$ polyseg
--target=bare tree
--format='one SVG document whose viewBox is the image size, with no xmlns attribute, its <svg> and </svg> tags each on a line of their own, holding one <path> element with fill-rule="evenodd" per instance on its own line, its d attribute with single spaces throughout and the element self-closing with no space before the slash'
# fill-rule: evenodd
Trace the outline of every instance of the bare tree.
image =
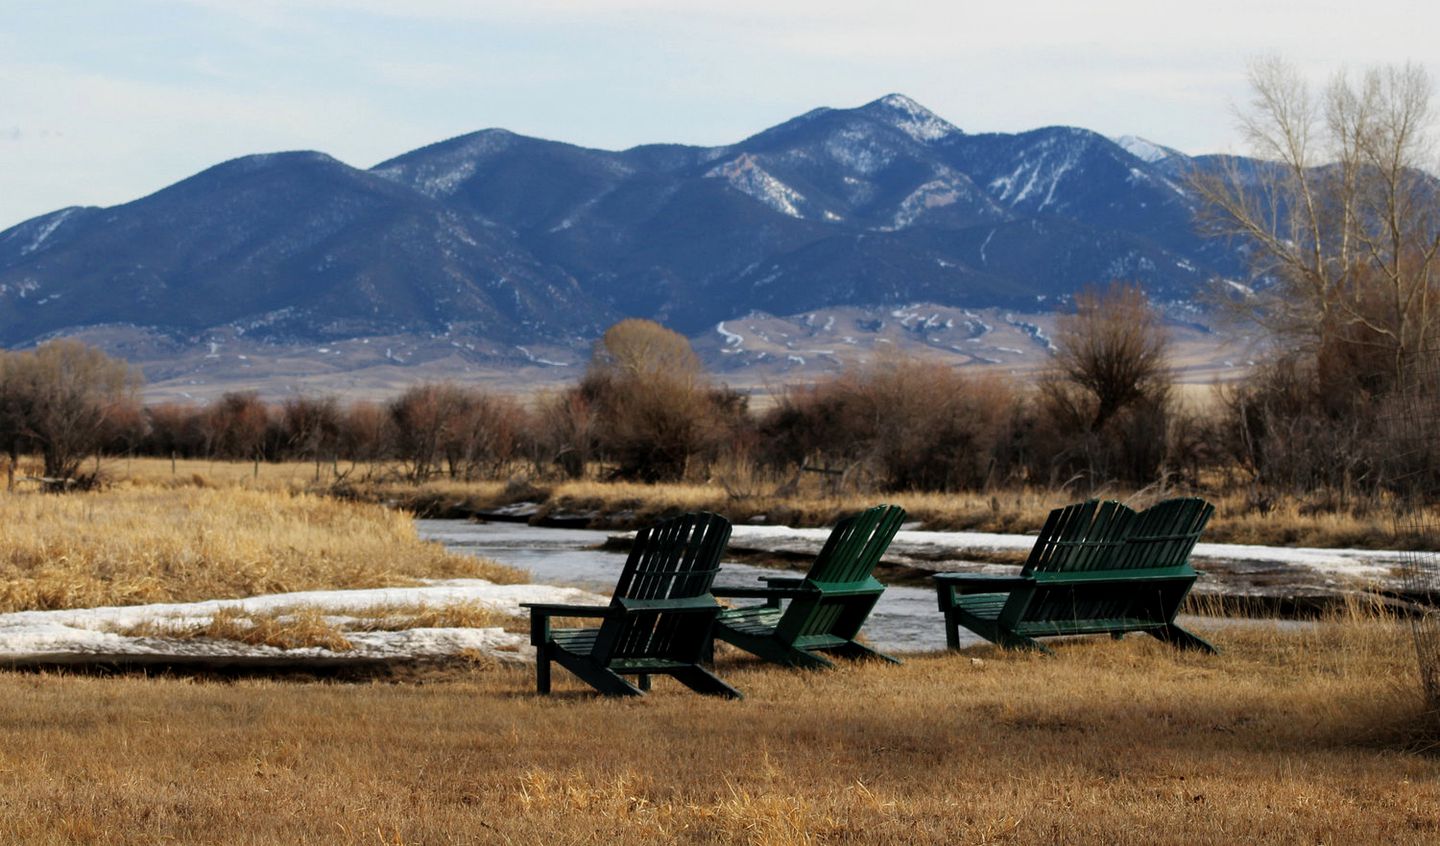
<svg viewBox="0 0 1440 846">
<path fill-rule="evenodd" d="M 286 399 L 281 406 L 280 422 L 288 448 L 300 456 L 315 462 L 315 479 L 319 479 L 322 460 L 327 457 L 335 459 L 342 431 L 343 415 L 338 401 L 334 396 L 318 397 L 297 396 Z"/>
<path fill-rule="evenodd" d="M 1005 471 L 999 464 L 1018 409 L 1016 396 L 1001 379 L 970 376 L 939 362 L 925 362 L 897 355 L 884 357 L 812 385 L 793 385 L 777 396 L 777 403 L 761 417 L 758 426 L 761 455 L 768 464 L 797 472 L 807 468 L 821 472 L 833 486 L 855 485 L 863 478 L 872 478 L 893 490 L 946 490 L 982 488 Z"/>
<path fill-rule="evenodd" d="M 206 408 L 202 425 L 207 453 L 211 456 L 248 460 L 258 462 L 265 457 L 265 448 L 271 425 L 271 410 L 254 391 L 226 392 Z"/>
<path fill-rule="evenodd" d="M 389 412 L 386 407 L 378 403 L 367 401 L 358 401 L 349 405 L 343 417 L 340 435 L 340 451 L 352 461 L 364 461 L 374 464 L 389 456 L 392 451 L 395 438 Z"/>
<path fill-rule="evenodd" d="M 537 398 L 533 415 L 534 425 L 529 439 L 538 473 L 542 473 L 553 464 L 568 478 L 578 478 L 582 476 L 594 450 L 596 424 L 593 405 L 578 385 L 561 390 L 543 393 Z"/>
<path fill-rule="evenodd" d="M 604 334 L 594 351 L 590 372 L 617 378 L 640 380 L 658 378 L 690 385 L 702 378 L 703 370 L 698 357 L 685 337 L 652 321 L 640 319 L 627 319 L 612 325 Z"/>
<path fill-rule="evenodd" d="M 1143 289 L 1134 284 L 1115 282 L 1102 292 L 1089 287 L 1075 296 L 1075 311 L 1057 319 L 1055 364 L 1062 381 L 1080 390 L 1079 395 L 1064 400 L 1073 406 L 1077 420 L 1092 431 L 1101 431 L 1118 411 L 1143 400 L 1164 400 L 1168 395 L 1171 381 L 1167 358 L 1169 338 L 1160 315 L 1151 305 Z"/>
<path fill-rule="evenodd" d="M 1321 94 L 1314 93 L 1293 68 L 1277 60 L 1265 60 L 1250 68 L 1254 100 L 1240 115 L 1240 125 L 1259 163 L 1232 158 L 1196 172 L 1189 181 L 1205 204 L 1201 224 L 1208 233 L 1237 241 L 1249 254 L 1258 291 L 1241 302 L 1247 313 L 1291 344 L 1354 363 L 1375 362 L 1398 380 L 1416 352 L 1434 345 L 1440 324 L 1440 298 L 1435 277 L 1440 241 L 1440 187 L 1433 176 L 1432 82 L 1418 64 L 1369 69 L 1357 80 L 1339 74 Z"/>
<path fill-rule="evenodd" d="M 440 469 L 448 455 L 457 456 L 455 444 L 468 401 L 464 391 L 452 383 L 424 383 L 410 388 L 387 405 L 391 421 L 396 457 L 407 465 L 407 475 L 413 482 L 425 481 Z M 456 467 L 452 463 L 452 476 Z"/>
<path fill-rule="evenodd" d="M 724 436 L 729 418 L 745 412 L 743 399 L 714 389 L 705 377 L 699 361 L 686 338 L 651 321 L 631 319 L 612 325 L 597 345 L 581 389 L 582 397 L 594 408 L 597 440 L 607 456 L 617 461 L 616 476 L 652 481 L 676 480 L 684 476 L 694 458 L 713 451 Z"/>
<path fill-rule="evenodd" d="M 1084 479 L 1092 486 L 1119 480 L 1143 485 L 1155 479 L 1166 457 L 1171 406 L 1171 377 L 1167 360 L 1169 340 L 1160 315 L 1137 285 L 1115 282 L 1104 290 L 1086 289 L 1075 297 L 1075 311 L 1057 321 L 1055 370 L 1040 382 L 1033 440 L 1035 471 L 1049 474 L 1053 480 Z"/>
<path fill-rule="evenodd" d="M 141 379 L 124 361 L 112 358 L 99 350 L 72 340 L 56 340 L 43 344 L 32 352 L 8 353 L 4 369 L 5 406 L 11 411 L 6 416 L 18 427 L 15 434 L 41 450 L 45 477 L 56 487 L 78 480 L 81 462 L 97 452 L 114 431 L 117 419 L 137 419 L 136 396 Z"/>
</svg>

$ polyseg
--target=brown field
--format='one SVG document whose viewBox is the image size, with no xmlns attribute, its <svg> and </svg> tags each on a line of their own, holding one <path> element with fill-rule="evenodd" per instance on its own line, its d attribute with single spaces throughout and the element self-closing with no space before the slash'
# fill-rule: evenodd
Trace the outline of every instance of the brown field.
<svg viewBox="0 0 1440 846">
<path fill-rule="evenodd" d="M 100 492 L 59 495 L 20 493 L 0 496 L 0 611 L 87 607 L 230 598 L 309 589 L 409 585 L 422 578 L 478 577 L 503 582 L 523 581 L 523 573 L 478 559 L 449 553 L 438 545 L 419 540 L 408 515 L 376 505 L 347 502 L 283 489 L 218 488 L 185 484 L 172 487 L 128 485 Z"/>
<path fill-rule="evenodd" d="M 535 697 L 531 668 L 464 660 L 347 684 L 288 677 L 217 680 L 201 677 L 0 672 L 0 842 L 53 843 L 833 843 L 1031 843 L 1440 842 L 1440 716 L 1423 711 L 1409 627 L 1372 610 L 1353 610 L 1324 624 L 1280 628 L 1211 620 L 1195 626 L 1225 651 L 1217 657 L 1180 653 L 1143 636 L 1060 644 L 1054 659 L 990 649 L 910 656 L 905 666 L 855 665 L 820 674 L 771 669 L 722 649 L 719 672 L 748 695 L 742 703 L 699 698 L 663 677 L 644 701 L 604 701 L 557 668 L 555 697 Z M 403 512 L 312 494 L 314 466 L 191 463 L 111 461 L 109 490 L 60 496 L 23 492 L 0 497 L 4 608 L 53 607 L 222 597 L 301 588 L 402 584 L 428 576 L 476 575 L 510 581 L 520 575 L 419 542 Z M 776 521 L 822 523 L 870 497 L 776 496 L 718 485 L 634 486 L 578 483 L 546 490 L 551 508 L 657 513 L 676 509 L 764 509 Z M 1066 492 L 1024 491 L 990 497 L 890 496 L 933 525 L 1030 529 Z M 345 637 L 321 615 L 221 615 L 201 629 L 153 634 L 229 638 L 282 645 Z M 370 609 L 358 629 L 427 625 L 519 625 L 481 607 Z M 535 492 L 498 483 L 426 486 L 417 496 L 506 502 Z M 1351 530 L 1296 511 L 1290 521 L 1317 537 Z M 363 497 L 407 501 L 404 488 L 375 485 Z"/>
<path fill-rule="evenodd" d="M 1033 843 L 1440 842 L 1440 760 L 1422 714 L 1407 630 L 1391 621 L 1353 618 L 1306 630 L 1203 629 L 1226 650 L 1220 657 L 1181 654 L 1143 636 L 1062 645 L 1055 659 L 978 649 L 962 654 L 913 656 L 905 666 L 854 665 L 821 674 L 768 669 L 722 653 L 721 672 L 748 694 L 742 703 L 699 697 L 662 678 L 645 701 L 599 700 L 560 671 L 554 698 L 533 696 L 529 669 L 456 669 L 398 684 L 1 674 L 0 841 L 37 843 L 755 843 Z"/>
</svg>

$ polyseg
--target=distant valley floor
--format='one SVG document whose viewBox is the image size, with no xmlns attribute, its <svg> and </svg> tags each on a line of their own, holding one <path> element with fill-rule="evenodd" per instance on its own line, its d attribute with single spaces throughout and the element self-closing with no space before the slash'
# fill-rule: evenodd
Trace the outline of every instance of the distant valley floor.
<svg viewBox="0 0 1440 846">
<path fill-rule="evenodd" d="M 111 325 L 87 329 L 70 335 L 141 366 L 146 376 L 146 401 L 210 400 L 228 391 L 253 390 L 270 400 L 297 394 L 332 394 L 348 399 L 389 397 L 418 382 L 451 380 L 507 393 L 525 393 L 574 383 L 584 374 L 593 338 L 515 346 L 463 335 L 401 335 L 355 338 L 320 344 L 286 344 L 250 336 L 228 327 L 179 338 L 141 327 Z M 900 307 L 836 307 L 783 317 L 759 313 L 721 322 L 690 339 L 716 380 L 760 396 L 782 385 L 815 381 L 856 365 L 897 355 L 939 361 L 979 373 L 1013 374 L 1028 380 L 1048 366 L 1053 348 L 1056 314 L 918 304 Z M 1241 333 L 1215 329 L 1183 310 L 1172 310 L 1173 363 L 1179 384 L 1201 387 L 1239 377 L 1257 356 L 1254 341 Z"/>
</svg>

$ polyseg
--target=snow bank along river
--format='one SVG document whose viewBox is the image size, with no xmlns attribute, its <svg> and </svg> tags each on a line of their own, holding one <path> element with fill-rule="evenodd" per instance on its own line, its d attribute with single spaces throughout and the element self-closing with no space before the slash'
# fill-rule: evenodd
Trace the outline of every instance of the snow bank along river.
<svg viewBox="0 0 1440 846">
<path fill-rule="evenodd" d="M 223 608 L 270 614 L 297 607 L 321 608 L 343 629 L 348 614 L 376 608 L 475 602 L 518 616 L 520 602 L 605 603 L 624 563 L 624 554 L 598 549 L 611 535 L 600 531 L 534 527 L 518 523 L 478 523 L 456 520 L 418 520 L 418 533 L 459 553 L 479 555 L 528 570 L 536 584 L 499 586 L 483 580 L 442 580 L 411 588 L 317 591 L 206 602 L 0 614 L 0 663 L 189 661 L 246 664 L 402 660 L 446 657 L 473 651 L 520 663 L 532 658 L 527 636 L 498 629 L 426 628 L 394 632 L 346 631 L 355 648 L 340 653 L 314 647 L 287 650 L 214 639 L 131 636 L 121 633 L 146 622 L 177 626 L 204 624 Z M 1405 553 L 1356 550 L 1298 549 L 1202 543 L 1195 549 L 1196 564 L 1207 571 L 1196 590 L 1237 595 L 1334 596 L 1362 584 L 1392 587 Z M 902 530 L 891 545 L 885 563 L 917 569 L 991 571 L 1011 568 L 972 560 L 998 554 L 1019 557 L 1034 544 L 1032 536 Z M 885 592 L 865 628 L 866 638 L 883 651 L 911 652 L 944 648 L 944 633 L 931 588 L 892 584 Z M 730 547 L 733 552 L 812 556 L 822 545 L 830 530 L 735 525 Z M 792 572 L 726 560 L 716 584 L 754 587 L 762 575 Z"/>
</svg>

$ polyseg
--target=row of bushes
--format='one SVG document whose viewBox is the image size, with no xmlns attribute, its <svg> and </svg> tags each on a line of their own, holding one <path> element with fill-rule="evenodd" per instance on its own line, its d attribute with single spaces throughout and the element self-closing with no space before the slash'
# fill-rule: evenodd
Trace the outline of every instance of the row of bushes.
<svg viewBox="0 0 1440 846">
<path fill-rule="evenodd" d="M 771 407 L 751 414 L 746 396 L 712 386 L 635 385 L 607 375 L 540 396 L 530 402 L 447 383 L 416 385 L 388 402 L 341 402 L 329 397 L 296 397 L 269 405 L 252 393 L 230 393 L 206 405 L 166 403 L 145 408 L 141 417 L 116 417 L 106 451 L 148 455 L 270 461 L 284 460 L 398 462 L 409 479 L 419 481 L 439 476 L 461 479 L 491 478 L 522 462 L 535 474 L 576 477 L 598 467 L 611 476 L 648 481 L 707 478 L 718 462 L 732 468 L 738 461 L 767 474 L 788 475 L 805 468 L 827 471 L 837 479 L 888 489 L 945 490 L 976 489 L 1022 479 L 1053 484 L 1078 477 L 1095 483 L 1116 480 L 1143 484 L 1154 479 L 1174 453 L 1172 432 L 1184 428 L 1165 405 L 1127 407 L 1097 433 L 1078 430 L 1042 396 L 993 377 L 972 378 L 940 364 L 895 360 L 780 393 Z"/>
<path fill-rule="evenodd" d="M 765 408 L 751 411 L 748 397 L 709 382 L 684 339 L 653 324 L 630 320 L 611 329 L 581 383 L 524 400 L 449 383 L 420 384 L 383 403 L 300 396 L 269 404 L 253 393 L 231 393 L 207 404 L 138 404 L 135 376 L 121 363 L 76 343 L 60 342 L 0 357 L 0 432 L 12 457 L 28 450 L 45 454 L 47 479 L 62 487 L 89 480 L 78 471 L 82 457 L 96 452 L 259 461 L 310 460 L 360 462 L 395 468 L 410 480 L 496 478 L 524 465 L 531 475 L 577 477 L 591 472 L 644 481 L 714 478 L 717 467 L 783 480 L 811 469 L 838 486 L 896 490 L 974 490 L 1019 483 L 1094 489 L 1110 483 L 1141 487 L 1161 479 L 1186 485 L 1223 477 L 1252 486 L 1259 504 L 1276 493 L 1330 493 L 1338 503 L 1405 486 L 1440 489 L 1440 461 L 1435 460 L 1440 403 L 1393 383 L 1371 386 L 1300 357 L 1276 361 L 1220 392 L 1223 400 L 1204 415 L 1177 412 L 1166 380 L 1152 377 L 1143 389 L 1108 404 L 1059 372 L 1030 387 L 997 376 L 978 376 L 936 363 L 894 357 L 813 384 L 783 388 Z"/>
</svg>

